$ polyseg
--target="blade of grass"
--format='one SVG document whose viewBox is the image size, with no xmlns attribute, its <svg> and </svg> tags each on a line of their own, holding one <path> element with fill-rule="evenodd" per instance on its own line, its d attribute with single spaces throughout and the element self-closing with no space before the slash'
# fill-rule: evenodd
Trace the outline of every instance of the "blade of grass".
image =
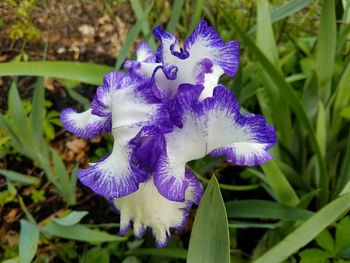
<svg viewBox="0 0 350 263">
<path fill-rule="evenodd" d="M 306 7 L 314 1 L 311 0 L 292 0 L 294 1 L 289 1 L 273 10 L 272 9 L 271 18 L 272 23 L 279 21 L 293 14 Z M 250 35 L 256 31 L 256 26 L 254 26 L 248 31 L 248 35 Z"/>
<path fill-rule="evenodd" d="M 128 238 L 109 234 L 108 233 L 92 229 L 80 224 L 76 224 L 71 226 L 63 226 L 58 224 L 54 222 L 52 222 L 41 228 L 42 232 L 58 237 L 74 240 L 89 242 L 105 242 L 120 241 L 124 241 Z"/>
<path fill-rule="evenodd" d="M 2 169 L 0 169 L 0 174 L 4 176 L 10 180 L 13 181 L 23 184 L 37 185 L 40 184 L 40 179 L 38 178 L 27 175 L 13 171 Z"/>
<path fill-rule="evenodd" d="M 323 204 L 324 206 L 327 202 L 329 194 L 328 185 L 328 179 L 327 172 L 324 160 L 322 155 L 316 138 L 314 129 L 308 117 L 303 104 L 297 94 L 290 85 L 284 78 L 280 73 L 271 63 L 261 51 L 236 23 L 233 18 L 225 9 L 221 9 L 225 16 L 228 20 L 235 31 L 240 37 L 242 43 L 244 43 L 255 56 L 259 62 L 263 65 L 264 70 L 267 72 L 271 79 L 281 91 L 281 93 L 284 98 L 289 98 L 286 101 L 294 111 L 300 123 L 304 126 L 308 133 L 308 137 L 314 151 L 316 155 L 321 177 L 321 190 L 322 192 L 320 196 L 322 206 Z"/>
<path fill-rule="evenodd" d="M 44 81 L 42 77 L 38 78 L 34 92 L 33 97 L 32 104 L 31 123 L 33 131 L 33 140 L 35 144 L 41 153 L 45 156 L 47 156 L 47 149 L 44 138 L 43 134 L 44 126 L 43 128 L 44 121 L 45 115 L 44 117 L 45 110 L 44 103 L 45 99 L 44 92 L 45 94 L 44 87 Z"/>
<path fill-rule="evenodd" d="M 316 124 L 316 136 L 322 155 L 324 156 L 326 155 L 327 139 L 327 118 L 324 106 L 322 102 L 320 100 L 318 110 Z"/>
<path fill-rule="evenodd" d="M 290 185 L 288 181 L 275 162 L 273 160 L 261 165 L 261 167 L 264 172 L 266 176 L 270 181 L 270 184 L 276 195 L 278 202 L 282 204 L 291 206 L 295 206 L 299 203 L 299 199 L 291 185 Z"/>
<path fill-rule="evenodd" d="M 134 13 L 135 13 L 136 18 L 139 20 L 143 18 L 144 12 L 143 8 L 139 0 L 130 0 L 130 3 Z M 151 32 L 149 24 L 147 20 L 145 20 L 142 27 L 142 31 L 145 37 L 149 35 L 150 35 Z M 148 40 L 148 43 L 150 47 L 154 50 L 156 49 L 157 45 L 155 40 L 153 36 L 150 36 Z"/>
<path fill-rule="evenodd" d="M 137 22 L 130 30 L 128 34 L 124 44 L 118 56 L 115 67 L 116 70 L 119 70 L 124 62 L 128 55 L 128 52 L 131 47 L 136 40 L 141 31 L 144 24 L 147 19 L 149 13 L 152 8 L 153 4 L 152 4 L 144 11 L 142 16 Z"/>
<path fill-rule="evenodd" d="M 348 193 L 331 202 L 323 208 L 290 234 L 286 237 L 274 247 L 265 254 L 253 262 L 256 263 L 277 263 L 282 262 L 290 256 L 301 248 L 306 245 L 311 241 L 328 226 L 334 222 L 340 216 L 344 213 L 348 211 L 350 207 L 350 193 Z"/>
<path fill-rule="evenodd" d="M 187 256 L 187 250 L 178 248 L 161 248 L 163 249 L 155 248 L 135 248 L 137 249 L 133 249 L 126 252 L 127 255 L 148 255 L 164 257 L 169 258 L 175 258 L 182 259 L 186 260 Z"/>
<path fill-rule="evenodd" d="M 54 222 L 60 225 L 65 226 L 69 226 L 74 225 L 80 222 L 82 218 L 86 216 L 89 213 L 86 211 L 73 211 L 64 217 L 59 218 L 55 217 L 53 219 Z"/>
<path fill-rule="evenodd" d="M 266 84 L 264 88 L 268 96 L 267 97 L 269 102 L 265 105 L 269 105 L 271 114 L 273 117 L 273 121 L 277 128 L 280 132 L 282 140 L 287 146 L 290 138 L 291 138 L 290 134 L 292 130 L 291 127 L 291 119 L 288 104 L 284 103 L 280 90 L 270 78 L 265 71 L 261 72 L 263 82 Z M 267 0 L 257 0 L 257 45 L 275 67 L 277 70 L 281 71 L 280 67 L 278 63 L 278 53 L 274 35 L 272 27 L 272 23 L 270 17 L 269 4 Z"/>
<path fill-rule="evenodd" d="M 347 141 L 346 149 L 345 154 L 341 167 L 339 177 L 337 178 L 337 182 L 336 187 L 333 194 L 333 197 L 336 197 L 339 193 L 342 194 L 347 193 L 345 192 L 350 191 L 350 136 L 349 134 Z"/>
<path fill-rule="evenodd" d="M 171 13 L 171 17 L 168 23 L 167 24 L 166 30 L 170 32 L 174 33 L 179 22 L 180 17 L 181 17 L 184 0 L 176 0 L 178 1 L 173 1 L 172 11 Z"/>
<path fill-rule="evenodd" d="M 317 44 L 316 63 L 316 73 L 318 80 L 318 86 L 320 95 L 323 102 L 326 103 L 331 93 L 331 84 L 333 72 L 335 61 L 336 41 L 337 37 L 336 27 L 335 6 L 335 1 L 323 0 L 322 3 L 322 7 L 320 27 L 319 35 Z"/>
<path fill-rule="evenodd" d="M 345 70 L 342 74 L 337 86 L 335 100 L 333 105 L 332 124 L 331 129 L 332 137 L 333 141 L 338 135 L 340 129 L 342 125 L 342 118 L 340 114 L 340 113 L 346 106 L 349 103 L 350 99 L 349 85 L 350 81 L 350 61 L 346 66 Z"/>
<path fill-rule="evenodd" d="M 16 79 L 14 79 L 9 92 L 8 103 L 8 110 L 13 121 L 14 125 L 13 129 L 17 135 L 17 138 L 19 138 L 22 144 L 27 146 L 35 152 L 34 145 L 35 145 L 32 138 L 32 129 L 28 126 L 27 118 L 22 101 L 17 88 Z"/>
<path fill-rule="evenodd" d="M 206 1 L 202 0 L 196 0 L 193 13 L 192 16 L 191 22 L 187 32 L 187 36 L 188 34 L 189 36 L 194 29 L 198 23 L 200 19 L 204 2 Z"/>
<path fill-rule="evenodd" d="M 39 230 L 36 225 L 34 225 L 23 219 L 20 222 L 21 229 L 20 230 L 19 251 L 20 263 L 30 263 L 35 256 L 38 247 L 39 239 Z"/>
<path fill-rule="evenodd" d="M 216 177 L 213 176 L 205 191 L 199 206 L 193 226 L 189 245 L 187 263 L 208 263 L 215 262 L 226 263 L 230 262 L 230 258 L 229 237 L 227 217 L 225 208 Z"/>
<path fill-rule="evenodd" d="M 71 195 L 72 192 L 70 188 L 70 180 L 69 175 L 63 162 L 60 157 L 55 151 L 56 150 L 51 150 L 53 163 L 54 165 L 55 172 L 57 176 L 59 179 L 60 189 L 62 190 L 62 194 L 67 203 L 71 205 L 73 204 L 72 201 L 76 198 L 72 198 Z"/>
<path fill-rule="evenodd" d="M 234 218 L 267 219 L 290 220 L 294 221 L 301 220 L 305 220 L 309 218 L 313 215 L 313 212 L 301 208 L 282 205 L 272 201 L 258 200 L 240 200 L 238 201 L 230 201 L 225 203 L 227 214 L 229 218 Z"/>
<path fill-rule="evenodd" d="M 69 96 L 76 101 L 83 105 L 83 107 L 86 111 L 89 107 L 90 109 L 90 101 L 86 98 L 73 89 L 69 88 L 67 88 L 65 89 Z"/>
<path fill-rule="evenodd" d="M 46 76 L 54 78 L 73 80 L 82 82 L 94 85 L 98 85 L 102 84 L 103 76 L 109 72 L 113 71 L 115 69 L 112 67 L 95 64 L 88 63 L 70 62 L 63 62 L 59 61 L 51 62 L 42 61 L 40 62 L 27 62 L 5 63 L 0 63 L 0 76 L 40 76 L 44 77 Z"/>
</svg>

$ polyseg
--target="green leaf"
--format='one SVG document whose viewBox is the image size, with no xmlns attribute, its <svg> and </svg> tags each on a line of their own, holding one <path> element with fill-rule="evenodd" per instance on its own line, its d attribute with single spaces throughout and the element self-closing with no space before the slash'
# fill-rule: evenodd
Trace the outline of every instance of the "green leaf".
<svg viewBox="0 0 350 263">
<path fill-rule="evenodd" d="M 329 253 L 319 249 L 308 249 L 299 253 L 300 259 L 301 257 L 300 263 L 327 263 L 328 261 L 327 262 L 328 257 L 330 257 Z"/>
<path fill-rule="evenodd" d="M 109 234 L 107 233 L 92 229 L 80 224 L 77 224 L 69 226 L 63 226 L 58 224 L 54 222 L 51 222 L 40 229 L 45 233 L 55 236 L 63 238 L 81 241 L 90 242 L 104 242 L 119 241 L 123 241 L 127 239 L 127 238 Z"/>
<path fill-rule="evenodd" d="M 337 226 L 336 231 L 335 243 L 336 253 L 338 253 L 345 249 L 349 248 L 350 246 L 350 219 L 347 215 L 347 217 L 343 218 Z"/>
<path fill-rule="evenodd" d="M 317 236 L 321 232 L 328 226 L 334 222 L 338 217 L 349 210 L 350 206 L 350 193 L 348 193 L 331 202 L 314 215 L 281 241 L 274 247 L 265 254 L 256 260 L 255 263 L 277 263 L 282 262 L 298 250 L 307 244 Z"/>
<path fill-rule="evenodd" d="M 194 10 L 192 15 L 192 19 L 189 27 L 187 32 L 188 36 L 194 29 L 198 23 L 200 19 L 203 8 L 204 0 L 196 0 L 195 3 Z"/>
<path fill-rule="evenodd" d="M 130 0 L 130 3 L 134 13 L 138 20 L 140 20 L 142 19 L 144 15 L 144 11 L 142 6 L 139 0 Z M 149 36 L 151 32 L 149 24 L 147 20 L 147 18 L 143 23 L 142 27 L 142 31 L 144 36 Z M 148 43 L 152 50 L 157 48 L 157 45 L 153 36 L 152 34 L 148 41 Z"/>
<path fill-rule="evenodd" d="M 313 0 L 292 0 L 294 1 L 289 1 L 284 4 L 281 6 L 273 10 L 271 16 L 271 20 L 274 22 L 278 21 L 289 16 L 302 9 L 306 7 L 313 2 L 311 1 Z"/>
<path fill-rule="evenodd" d="M 90 249 L 85 253 L 84 253 L 82 258 L 80 259 L 80 263 L 97 263 L 95 262 L 104 263 L 108 263 L 110 262 L 110 258 L 107 250 L 99 247 L 95 247 Z"/>
<path fill-rule="evenodd" d="M 80 222 L 82 218 L 88 214 L 88 212 L 86 211 L 72 211 L 71 213 L 64 217 L 60 218 L 53 217 L 53 221 L 60 225 L 65 226 L 69 226 L 74 225 Z"/>
<path fill-rule="evenodd" d="M 227 216 L 217 180 L 215 176 L 213 176 L 208 185 L 205 191 L 199 206 L 193 226 L 189 246 L 187 263 L 202 263 L 209 262 L 207 263 L 215 262 L 226 263 L 230 262 L 229 236 Z"/>
<path fill-rule="evenodd" d="M 39 239 L 39 230 L 36 225 L 34 225 L 23 219 L 20 222 L 21 229 L 20 230 L 19 251 L 20 263 L 30 263 L 34 257 L 36 253 L 38 245 Z"/>
<path fill-rule="evenodd" d="M 34 147 L 34 144 L 31 136 L 32 132 L 31 127 L 28 126 L 27 118 L 22 101 L 18 92 L 16 85 L 16 80 L 14 80 L 11 86 L 9 93 L 8 102 L 9 112 L 13 121 L 14 125 L 13 129 L 15 130 L 17 136 L 23 144 L 28 146 L 29 147 Z M 31 150 L 35 151 L 35 149 Z"/>
<path fill-rule="evenodd" d="M 318 81 L 319 92 L 324 103 L 326 102 L 331 94 L 331 83 L 333 74 L 333 70 L 335 61 L 336 43 L 337 35 L 336 28 L 335 5 L 335 1 L 323 0 L 322 3 L 322 10 L 321 15 L 320 30 L 318 38 L 317 46 L 316 69 L 316 73 Z"/>
<path fill-rule="evenodd" d="M 0 76 L 37 76 L 48 77 L 78 81 L 94 85 L 98 85 L 102 84 L 103 78 L 104 75 L 114 70 L 114 68 L 107 66 L 89 63 L 69 62 L 65 62 L 59 61 L 51 62 L 43 61 L 41 62 L 27 62 L 5 63 L 0 63 Z"/>
<path fill-rule="evenodd" d="M 336 197 L 340 192 L 340 196 L 348 192 L 350 192 L 350 134 L 349 134 L 347 139 L 345 155 L 344 156 L 340 171 L 339 178 L 338 176 L 336 188 L 334 191 L 334 197 Z"/>
<path fill-rule="evenodd" d="M 297 207 L 293 207 L 282 205 L 272 201 L 258 200 L 240 200 L 238 201 L 230 201 L 225 203 L 227 214 L 229 218 L 247 218 L 268 219 L 291 220 L 291 221 L 304 220 L 310 218 L 313 214 L 313 212 L 303 209 Z"/>
<path fill-rule="evenodd" d="M 52 158 L 55 170 L 55 173 L 59 179 L 59 183 L 62 194 L 65 199 L 69 204 L 73 204 L 75 197 L 72 197 L 71 194 L 72 192 L 70 188 L 70 181 L 69 174 L 67 171 L 64 163 L 60 157 L 56 152 L 56 151 L 52 149 L 51 151 L 52 155 Z"/>
<path fill-rule="evenodd" d="M 323 104 L 320 100 L 318 109 L 316 125 L 316 136 L 322 155 L 324 156 L 326 155 L 327 141 L 327 126 L 328 128 L 327 122 L 327 118 L 325 109 Z"/>
<path fill-rule="evenodd" d="M 186 260 L 187 256 L 187 250 L 183 249 L 173 248 L 164 248 L 160 249 L 156 248 L 135 248 L 137 249 L 133 249 L 127 252 L 127 254 L 134 255 L 148 255 L 164 257 L 171 258 L 175 258 L 182 259 Z"/>
<path fill-rule="evenodd" d="M 75 90 L 70 88 L 67 88 L 65 89 L 69 96 L 76 101 L 83 105 L 83 106 L 86 111 L 89 107 L 90 109 L 90 101 L 85 97 L 81 95 L 76 91 Z"/>
<path fill-rule="evenodd" d="M 168 23 L 167 24 L 166 30 L 169 32 L 175 32 L 177 26 L 182 13 L 182 9 L 184 2 L 184 0 L 176 0 L 178 1 L 173 1 L 173 4 L 171 13 L 171 17 Z"/>
<path fill-rule="evenodd" d="M 278 65 L 278 53 L 274 35 L 272 27 L 272 22 L 270 18 L 269 3 L 267 0 L 258 0 L 257 3 L 257 45 L 266 56 L 271 62 L 273 64 L 277 67 Z"/>
<path fill-rule="evenodd" d="M 43 78 L 38 78 L 34 91 L 32 103 L 32 114 L 31 112 L 32 123 L 31 123 L 33 131 L 33 140 L 38 148 L 40 152 L 46 156 L 47 152 L 47 150 L 44 139 L 43 134 L 44 127 L 45 109 L 44 102 L 45 104 L 45 95 L 44 82 Z"/>
<path fill-rule="evenodd" d="M 340 116 L 344 117 L 342 118 L 350 119 L 350 106 L 349 106 L 345 108 L 341 111 Z"/>
<path fill-rule="evenodd" d="M 128 55 L 128 52 L 140 33 L 144 24 L 147 20 L 148 15 L 150 11 L 152 8 L 153 4 L 152 4 L 145 10 L 142 16 L 137 22 L 130 30 L 128 34 L 124 44 L 118 56 L 116 63 L 115 70 L 119 70 L 124 62 Z"/>
<path fill-rule="evenodd" d="M 343 122 L 342 117 L 340 113 L 348 104 L 350 100 L 349 84 L 350 82 L 350 60 L 349 60 L 344 71 L 341 76 L 336 89 L 336 94 L 333 106 L 332 123 L 331 127 L 332 135 L 332 139 L 336 139 Z"/>
<path fill-rule="evenodd" d="M 299 203 L 299 199 L 294 190 L 286 178 L 277 165 L 275 161 L 272 160 L 262 165 L 261 166 L 266 176 L 269 180 L 272 187 L 276 195 L 278 202 L 282 204 L 291 206 L 295 206 Z"/>
<path fill-rule="evenodd" d="M 10 180 L 13 181 L 23 184 L 35 185 L 39 185 L 40 183 L 40 179 L 38 178 L 27 175 L 13 171 L 2 169 L 0 169 L 0 174 L 4 176 Z"/>
<path fill-rule="evenodd" d="M 321 181 L 321 193 L 320 197 L 321 201 L 321 204 L 326 204 L 329 196 L 328 181 L 327 171 L 326 169 L 325 162 L 316 139 L 315 132 L 313 128 L 312 124 L 300 99 L 297 94 L 276 68 L 275 68 L 262 52 L 237 24 L 232 16 L 224 9 L 220 10 L 225 14 L 225 18 L 230 22 L 230 25 L 240 37 L 241 43 L 246 45 L 249 49 L 256 57 L 257 59 L 276 86 L 280 88 L 280 91 L 283 98 L 288 98 L 287 102 L 294 111 L 299 122 L 305 128 L 308 133 L 308 137 L 311 143 L 311 145 L 316 154 Z"/>
<path fill-rule="evenodd" d="M 292 0 L 294 1 L 289 1 L 273 10 L 271 14 L 271 20 L 272 22 L 276 22 L 281 20 L 287 17 L 304 8 L 313 2 L 312 0 Z M 255 26 L 249 30 L 248 35 L 250 35 L 255 32 L 256 28 Z"/>
<path fill-rule="evenodd" d="M 279 89 L 264 70 L 261 73 L 264 84 L 264 90 L 266 91 L 268 103 L 266 103 L 269 107 L 272 115 L 274 124 L 277 126 L 277 130 L 279 130 L 283 139 L 282 141 L 286 143 L 290 140 L 291 126 L 290 114 L 288 104 L 284 103 L 283 98 Z M 257 45 L 275 67 L 277 70 L 281 71 L 280 67 L 278 63 L 278 52 L 272 27 L 272 23 L 270 18 L 269 5 L 268 0 L 257 0 Z"/>
<path fill-rule="evenodd" d="M 325 229 L 317 236 L 315 240 L 318 245 L 325 250 L 330 253 L 333 253 L 334 249 L 334 242 L 332 236 L 328 230 L 326 229 Z"/>
</svg>

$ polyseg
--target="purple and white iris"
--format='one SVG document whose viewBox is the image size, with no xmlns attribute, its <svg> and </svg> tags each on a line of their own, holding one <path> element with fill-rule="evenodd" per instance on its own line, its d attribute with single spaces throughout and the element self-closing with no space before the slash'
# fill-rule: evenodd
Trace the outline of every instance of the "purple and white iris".
<svg viewBox="0 0 350 263">
<path fill-rule="evenodd" d="M 201 158 L 208 154 L 212 156 L 224 156 L 232 164 L 249 166 L 258 165 L 272 159 L 268 151 L 276 142 L 276 132 L 261 115 L 240 114 L 240 106 L 233 93 L 217 82 L 223 73 L 232 76 L 237 72 L 239 61 L 239 44 L 235 41 L 224 43 L 213 27 L 207 25 L 206 21 L 201 21 L 181 48 L 177 39 L 173 34 L 166 32 L 159 26 L 152 31 L 161 44 L 155 53 L 143 41 L 136 48 L 137 60 L 124 62 L 129 73 L 113 72 L 105 75 L 103 85 L 99 87 L 89 110 L 79 113 L 72 109 L 66 109 L 61 114 L 61 120 L 67 130 L 79 136 L 87 138 L 93 137 L 103 132 L 111 132 L 114 139 L 113 151 L 96 163 L 92 163 L 89 168 L 79 170 L 78 175 L 80 181 L 95 192 L 108 198 L 121 213 L 120 232 L 124 233 L 129 230 L 132 222 L 135 236 L 141 237 L 147 228 L 151 228 L 158 247 L 165 246 L 170 235 L 170 229 L 180 230 L 187 221 L 188 212 L 193 204 L 198 204 L 202 195 L 202 186 L 192 172 L 186 168 L 187 162 Z"/>
</svg>

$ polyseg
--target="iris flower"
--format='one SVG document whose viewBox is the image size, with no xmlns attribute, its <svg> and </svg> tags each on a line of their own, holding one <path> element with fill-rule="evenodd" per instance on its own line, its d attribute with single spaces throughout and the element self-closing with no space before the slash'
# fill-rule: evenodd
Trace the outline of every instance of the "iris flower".
<svg viewBox="0 0 350 263">
<path fill-rule="evenodd" d="M 154 28 L 153 33 L 161 44 L 154 53 L 144 41 L 136 47 L 137 60 L 124 62 L 129 73 L 111 72 L 104 77 L 103 85 L 98 88 L 89 110 L 79 113 L 72 109 L 65 109 L 61 114 L 61 120 L 67 130 L 79 136 L 87 138 L 96 136 L 103 132 L 111 132 L 114 139 L 113 151 L 96 163 L 91 163 L 89 168 L 79 170 L 77 175 L 81 182 L 98 194 L 105 196 L 120 213 L 120 234 L 126 233 L 133 226 L 135 237 L 141 237 L 147 228 L 151 229 L 158 247 L 165 246 L 172 230 L 181 230 L 186 223 L 189 211 L 193 204 L 199 205 L 203 190 L 202 186 L 195 176 L 186 166 L 189 161 L 199 159 L 208 154 L 214 157 L 224 156 L 231 164 L 249 166 L 258 165 L 273 159 L 268 151 L 276 142 L 276 133 L 274 127 L 270 126 L 261 115 L 240 114 L 240 105 L 232 91 L 217 82 L 223 73 L 233 77 L 239 65 L 239 45 L 237 41 L 224 42 L 212 27 L 202 20 L 181 47 L 176 37 L 159 27 Z"/>
</svg>

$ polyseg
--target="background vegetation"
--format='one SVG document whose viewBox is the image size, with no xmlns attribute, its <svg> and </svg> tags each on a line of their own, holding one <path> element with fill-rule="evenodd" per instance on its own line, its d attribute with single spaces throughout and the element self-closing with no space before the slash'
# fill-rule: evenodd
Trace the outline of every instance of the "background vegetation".
<svg viewBox="0 0 350 263">
<path fill-rule="evenodd" d="M 135 262 L 185 262 L 244 262 L 268 263 L 279 262 L 350 262 L 350 135 L 349 131 L 350 107 L 350 1 L 343 0 L 240 1 L 236 0 L 160 1 L 98 1 L 82 0 L 74 4 L 70 1 L 6 0 L 0 4 L 0 77 L 0 174 L 0 258 L 5 262 Z M 120 68 L 139 40 L 145 38 L 153 49 L 157 44 L 151 34 L 152 27 L 161 23 L 167 30 L 177 33 L 180 39 L 185 39 L 202 17 L 214 26 L 225 41 L 236 39 L 241 43 L 241 62 L 239 71 L 233 79 L 223 77 L 221 81 L 234 91 L 244 108 L 255 113 L 262 113 L 278 130 L 278 144 L 273 148 L 274 160 L 260 167 L 246 168 L 231 166 L 222 160 L 207 158 L 189 164 L 207 188 L 199 208 L 193 210 L 188 224 L 183 231 L 175 234 L 165 249 L 155 249 L 151 236 L 136 241 L 130 232 L 124 237 L 117 236 L 119 217 L 113 213 L 106 200 L 95 195 L 78 183 L 75 174 L 77 168 L 104 155 L 111 146 L 111 138 L 104 136 L 88 140 L 78 139 L 64 131 L 58 117 L 60 110 L 67 106 L 86 109 L 97 85 L 101 84 L 103 75 L 108 72 Z"/>
</svg>

